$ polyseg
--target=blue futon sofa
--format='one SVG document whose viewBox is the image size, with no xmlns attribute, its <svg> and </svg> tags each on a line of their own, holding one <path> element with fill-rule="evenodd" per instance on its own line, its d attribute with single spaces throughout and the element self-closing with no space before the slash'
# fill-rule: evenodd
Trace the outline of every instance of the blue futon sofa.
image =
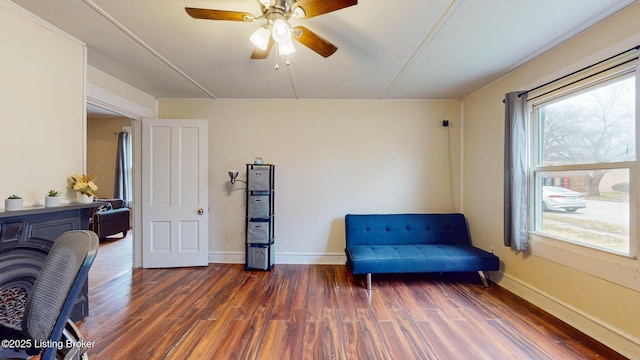
<svg viewBox="0 0 640 360">
<path fill-rule="evenodd" d="M 485 287 L 489 286 L 484 271 L 499 271 L 499 258 L 493 254 L 472 246 L 464 214 L 452 213 L 454 214 L 348 214 L 345 218 L 347 266 L 349 265 L 353 274 L 367 274 L 367 289 L 371 289 L 371 273 L 467 272 L 478 272 Z"/>
</svg>

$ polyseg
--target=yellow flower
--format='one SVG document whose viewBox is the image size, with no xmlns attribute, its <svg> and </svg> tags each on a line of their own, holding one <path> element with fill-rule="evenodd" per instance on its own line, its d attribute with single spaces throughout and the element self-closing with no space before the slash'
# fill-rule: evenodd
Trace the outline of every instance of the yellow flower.
<svg viewBox="0 0 640 360">
<path fill-rule="evenodd" d="M 98 187 L 94 182 L 96 177 L 92 174 L 88 175 L 83 175 L 75 174 L 69 178 L 71 182 L 73 190 L 77 191 L 85 195 L 91 196 L 95 196 L 98 189 Z"/>
</svg>

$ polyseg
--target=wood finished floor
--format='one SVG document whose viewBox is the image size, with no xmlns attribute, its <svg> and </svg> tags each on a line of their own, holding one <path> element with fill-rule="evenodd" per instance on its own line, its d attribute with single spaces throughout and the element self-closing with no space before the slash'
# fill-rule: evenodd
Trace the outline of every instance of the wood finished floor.
<svg viewBox="0 0 640 360">
<path fill-rule="evenodd" d="M 94 282 L 90 289 L 90 316 L 80 327 L 86 339 L 96 344 L 88 353 L 92 359 L 414 359 L 625 359 L 620 355 L 495 284 L 483 289 L 476 276 L 434 276 L 430 275 L 374 276 L 374 288 L 370 293 L 362 287 L 363 277 L 353 277 L 345 266 L 327 265 L 276 265 L 271 272 L 245 271 L 242 265 L 212 264 L 206 268 L 136 269 L 114 274 L 110 280 Z M 108 271 L 106 263 L 97 262 L 90 272 Z M 106 254 L 107 250 L 99 252 L 98 259 Z"/>
</svg>

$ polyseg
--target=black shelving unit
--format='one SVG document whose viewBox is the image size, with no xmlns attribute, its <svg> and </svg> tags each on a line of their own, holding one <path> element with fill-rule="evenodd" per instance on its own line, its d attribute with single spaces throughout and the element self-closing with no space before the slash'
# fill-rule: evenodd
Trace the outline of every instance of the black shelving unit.
<svg viewBox="0 0 640 360">
<path fill-rule="evenodd" d="M 245 270 L 270 270 L 275 263 L 274 244 L 275 237 L 274 226 L 275 219 L 274 214 L 274 190 L 275 166 L 271 164 L 246 164 L 247 178 L 246 205 L 246 241 Z"/>
</svg>

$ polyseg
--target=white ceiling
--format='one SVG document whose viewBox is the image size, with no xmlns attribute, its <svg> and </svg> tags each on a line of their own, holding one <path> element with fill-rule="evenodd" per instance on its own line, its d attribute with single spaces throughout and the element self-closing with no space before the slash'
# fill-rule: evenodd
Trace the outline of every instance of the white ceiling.
<svg viewBox="0 0 640 360">
<path fill-rule="evenodd" d="M 614 13 L 638 0 L 413 0 L 397 1 L 361 0 L 357 5 L 309 19 L 291 19 L 292 26 L 303 25 L 335 44 L 340 50 L 326 59 L 298 43 L 287 67 L 281 58 L 279 70 L 275 70 L 275 47 L 267 60 L 250 60 L 252 46 L 248 38 L 262 23 L 201 20 L 193 19 L 184 12 L 185 7 L 241 11 L 261 15 L 257 0 L 13 0 L 18 4 L 87 44 L 90 65 L 158 98 L 290 98 L 313 99 L 457 99 L 462 98 Z"/>
</svg>

